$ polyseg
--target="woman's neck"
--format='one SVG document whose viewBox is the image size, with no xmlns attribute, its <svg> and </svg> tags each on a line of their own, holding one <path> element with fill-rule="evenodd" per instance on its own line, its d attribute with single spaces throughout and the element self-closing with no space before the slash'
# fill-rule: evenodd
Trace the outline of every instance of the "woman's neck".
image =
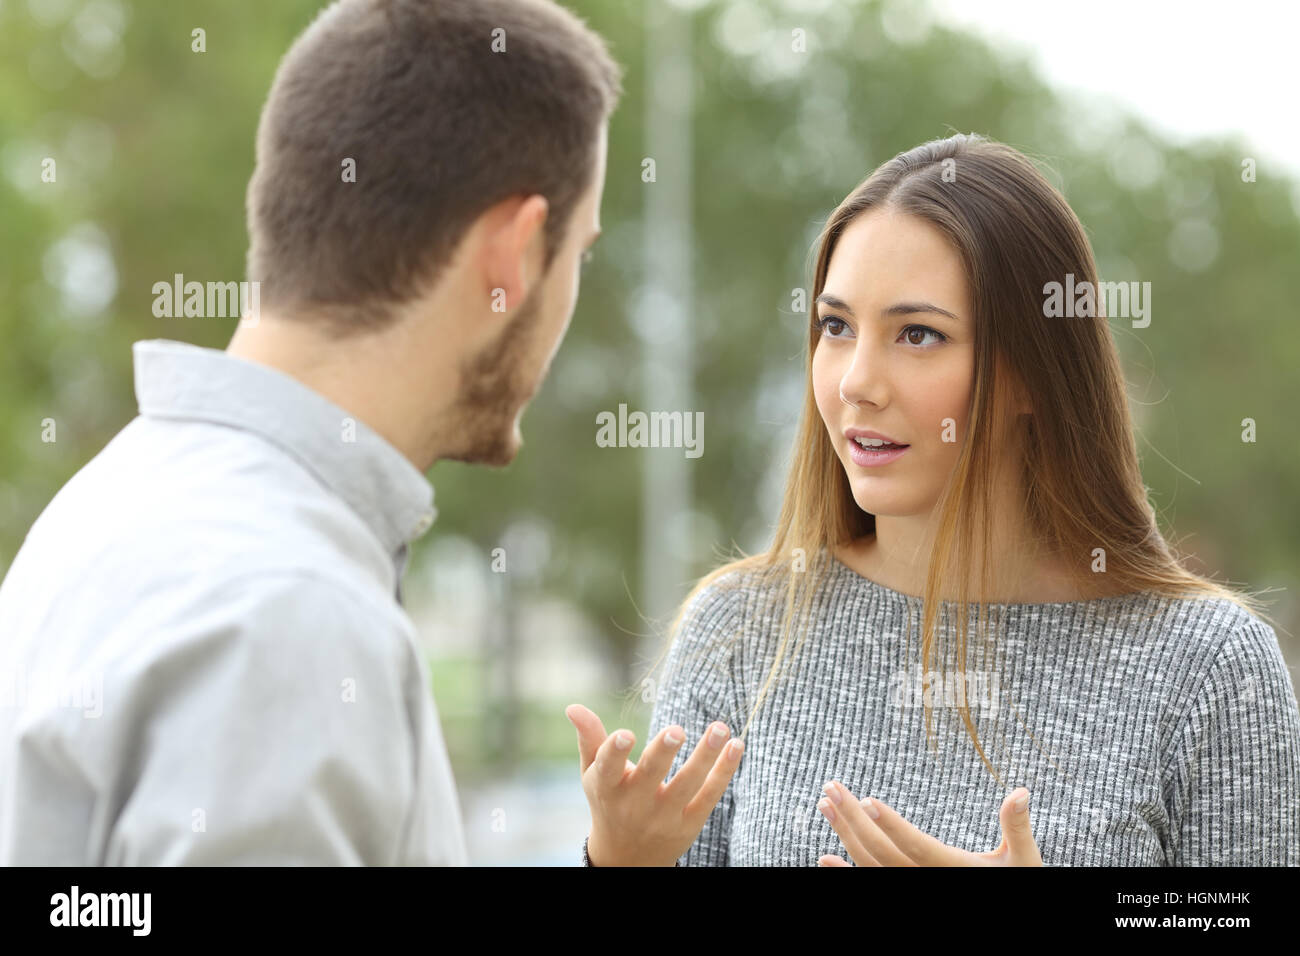
<svg viewBox="0 0 1300 956">
<path fill-rule="evenodd" d="M 1006 529 L 1000 534 L 995 532 L 991 543 L 990 594 L 980 595 L 980 567 L 974 565 L 968 584 L 971 600 L 1013 603 L 1052 603 L 1084 600 L 1108 594 L 1109 590 L 1100 582 L 1092 588 L 1058 555 L 1047 553 L 1024 534 L 1013 535 Z M 877 518 L 877 534 L 865 536 L 835 550 L 836 557 L 855 572 L 892 590 L 915 596 L 924 594 L 932 547 L 927 535 L 910 533 L 894 524 L 897 519 Z M 956 600 L 956 594 L 940 594 L 942 600 Z"/>
</svg>

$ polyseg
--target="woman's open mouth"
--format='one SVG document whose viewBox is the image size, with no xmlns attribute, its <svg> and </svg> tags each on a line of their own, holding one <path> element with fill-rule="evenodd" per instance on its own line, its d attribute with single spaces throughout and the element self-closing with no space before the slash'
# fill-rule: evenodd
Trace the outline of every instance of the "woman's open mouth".
<svg viewBox="0 0 1300 956">
<path fill-rule="evenodd" d="M 848 439 L 851 459 L 857 464 L 866 467 L 873 467 L 887 464 L 897 459 L 908 449 L 910 445 L 876 441 L 867 439 Z"/>
</svg>

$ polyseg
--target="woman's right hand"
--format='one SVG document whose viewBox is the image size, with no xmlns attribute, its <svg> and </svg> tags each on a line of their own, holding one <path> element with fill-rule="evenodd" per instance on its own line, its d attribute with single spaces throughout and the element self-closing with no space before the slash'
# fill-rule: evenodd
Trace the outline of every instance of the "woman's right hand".
<svg viewBox="0 0 1300 956">
<path fill-rule="evenodd" d="M 685 736 L 680 725 L 666 727 L 647 745 L 637 764 L 628 759 L 635 737 L 626 729 L 607 735 L 599 716 L 577 703 L 565 709 L 566 716 L 577 729 L 582 783 L 593 818 L 586 851 L 593 866 L 672 866 L 691 847 L 733 777 L 744 748 L 739 739 L 724 747 L 730 732 L 725 724 L 717 721 L 708 728 L 688 760 L 668 782 L 663 781 Z"/>
</svg>

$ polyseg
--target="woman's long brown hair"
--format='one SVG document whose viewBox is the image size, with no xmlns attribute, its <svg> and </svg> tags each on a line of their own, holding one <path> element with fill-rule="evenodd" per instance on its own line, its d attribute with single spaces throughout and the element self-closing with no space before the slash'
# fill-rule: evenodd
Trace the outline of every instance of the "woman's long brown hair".
<svg viewBox="0 0 1300 956">
<path fill-rule="evenodd" d="M 751 571 L 782 586 L 773 592 L 784 596 L 780 640 L 771 668 L 740 734 L 743 739 L 782 664 L 793 632 L 802 632 L 791 657 L 802 647 L 810 604 L 833 565 L 833 550 L 875 531 L 875 518 L 858 507 L 815 401 L 811 371 L 813 354 L 821 337 L 812 320 L 836 243 L 850 223 L 869 210 L 891 207 L 938 228 L 960 254 L 967 278 L 975 330 L 975 365 L 967 428 L 954 469 L 936 504 L 933 545 L 924 592 L 921 634 L 921 673 L 929 672 L 941 596 L 956 593 L 957 661 L 964 661 L 969 607 L 977 605 L 981 632 L 987 605 L 971 598 L 968 583 L 980 548 L 981 595 L 989 594 L 989 528 L 995 459 L 987 451 L 1008 428 L 1018 428 L 1027 524 L 1041 546 L 1070 566 L 1080 594 L 1097 591 L 1096 557 L 1103 556 L 1107 594 L 1151 593 L 1171 597 L 1226 598 L 1261 616 L 1256 598 L 1187 569 L 1161 534 L 1142 479 L 1120 360 L 1105 316 L 1044 319 L 1045 284 L 1074 276 L 1075 284 L 1098 281 L 1093 253 L 1083 228 L 1067 202 L 1023 153 L 972 134 L 928 142 L 895 156 L 871 173 L 834 211 L 821 233 L 809 301 L 808 383 L 779 521 L 769 550 L 723 564 L 699 581 L 677 611 L 661 661 L 681 627 L 686 610 L 701 591 L 733 571 Z M 986 766 L 998 781 L 964 702 L 960 706 L 963 724 Z M 1034 414 L 1018 418 L 1008 411 L 1016 386 L 1027 392 Z M 928 700 L 924 698 L 927 741 L 931 736 Z"/>
</svg>

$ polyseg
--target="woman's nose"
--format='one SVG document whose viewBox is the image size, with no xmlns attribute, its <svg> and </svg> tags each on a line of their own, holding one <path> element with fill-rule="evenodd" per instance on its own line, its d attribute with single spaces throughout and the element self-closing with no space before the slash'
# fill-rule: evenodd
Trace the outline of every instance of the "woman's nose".
<svg viewBox="0 0 1300 956">
<path fill-rule="evenodd" d="M 870 366 L 860 351 L 855 354 L 853 362 L 842 378 L 840 384 L 840 398 L 845 404 L 856 407 L 864 403 L 880 406 L 887 400 L 888 384 L 879 363 L 872 362 Z"/>
</svg>

